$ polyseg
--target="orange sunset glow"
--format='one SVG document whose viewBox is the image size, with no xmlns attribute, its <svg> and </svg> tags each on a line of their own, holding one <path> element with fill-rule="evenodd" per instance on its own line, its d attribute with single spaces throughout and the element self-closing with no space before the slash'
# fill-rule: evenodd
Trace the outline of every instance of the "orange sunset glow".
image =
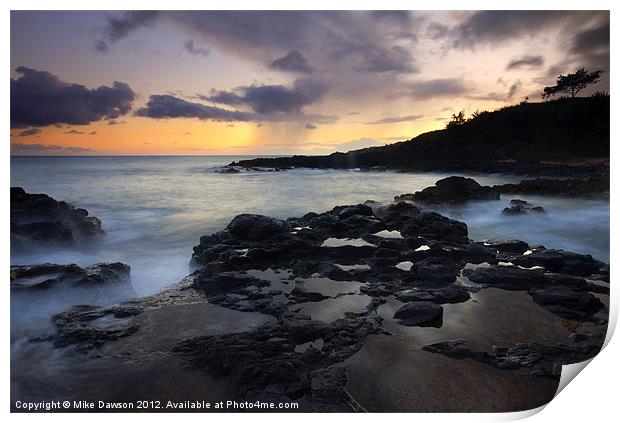
<svg viewBox="0 0 620 423">
<path fill-rule="evenodd" d="M 11 146 L 13 155 L 172 155 L 325 154 L 405 140 L 427 131 L 443 128 L 453 113 L 492 110 L 529 99 L 538 101 L 541 87 L 553 83 L 557 75 L 584 65 L 608 70 L 609 14 L 602 12 L 560 12 L 539 14 L 535 19 L 521 15 L 529 12 L 237 12 L 195 12 L 12 12 L 11 45 L 12 100 L 41 103 L 35 111 L 12 106 Z M 91 103 L 92 114 L 74 111 Z M 598 89 L 609 87 L 607 71 Z M 596 37 L 607 34 L 607 45 Z M 242 28 L 250 28 L 251 37 Z"/>
</svg>

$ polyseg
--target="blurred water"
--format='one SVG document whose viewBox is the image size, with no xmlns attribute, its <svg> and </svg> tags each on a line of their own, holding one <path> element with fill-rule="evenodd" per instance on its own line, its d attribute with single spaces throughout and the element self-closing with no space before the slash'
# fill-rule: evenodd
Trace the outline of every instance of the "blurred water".
<svg viewBox="0 0 620 423">
<path fill-rule="evenodd" d="M 51 262 L 87 265 L 103 261 L 120 261 L 130 265 L 134 291 L 140 296 L 152 294 L 179 280 L 187 273 L 193 245 L 197 244 L 199 236 L 223 229 L 232 217 L 240 213 L 257 213 L 283 218 L 302 215 L 309 211 L 325 211 L 337 205 L 358 203 L 366 200 L 389 201 L 396 195 L 423 189 L 449 174 L 429 173 L 364 172 L 345 170 L 295 170 L 283 172 L 254 172 L 235 174 L 218 173 L 216 169 L 242 157 L 12 157 L 11 162 L 11 186 L 21 186 L 31 193 L 44 193 L 84 208 L 102 220 L 106 235 L 100 243 L 87 250 L 62 250 L 13 256 L 12 264 Z M 509 217 L 500 215 L 511 196 L 498 201 L 473 203 L 466 206 L 438 210 L 468 223 L 472 239 L 499 238 L 515 238 L 552 247 L 592 254 L 601 260 L 609 261 L 609 202 L 551 198 L 525 198 L 546 208 L 548 214 L 540 216 Z M 486 185 L 518 181 L 521 177 L 501 175 L 474 175 L 477 182 Z"/>
</svg>

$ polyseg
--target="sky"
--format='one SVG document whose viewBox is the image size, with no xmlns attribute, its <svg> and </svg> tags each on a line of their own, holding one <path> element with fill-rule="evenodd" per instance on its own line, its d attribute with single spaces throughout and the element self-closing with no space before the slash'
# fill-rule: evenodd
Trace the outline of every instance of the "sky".
<svg viewBox="0 0 620 423">
<path fill-rule="evenodd" d="M 20 155 L 251 155 L 326 154 L 407 140 L 428 131 L 444 128 L 453 113 L 493 110 L 525 101 L 539 101 L 542 88 L 554 84 L 556 77 L 582 67 L 606 71 L 598 84 L 580 94 L 587 95 L 594 90 L 609 90 L 609 11 L 126 11 L 122 12 L 64 11 L 12 11 L 11 16 L 11 154 Z"/>
</svg>

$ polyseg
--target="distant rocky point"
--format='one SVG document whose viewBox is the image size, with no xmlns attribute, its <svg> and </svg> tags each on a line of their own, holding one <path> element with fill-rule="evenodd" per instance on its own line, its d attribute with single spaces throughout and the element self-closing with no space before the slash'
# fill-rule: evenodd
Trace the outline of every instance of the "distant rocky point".
<svg viewBox="0 0 620 423">
<path fill-rule="evenodd" d="M 277 168 L 284 169 L 290 167 L 375 170 L 475 172 L 493 172 L 577 177 L 609 173 L 610 125 L 610 105 L 608 97 L 590 97 L 586 98 L 569 98 L 537 103 L 524 103 L 490 112 L 484 112 L 460 125 L 421 134 L 409 140 L 378 147 L 373 147 L 321 156 L 297 156 L 270 158 L 258 158 L 233 162 L 229 166 L 237 168 Z"/>
</svg>

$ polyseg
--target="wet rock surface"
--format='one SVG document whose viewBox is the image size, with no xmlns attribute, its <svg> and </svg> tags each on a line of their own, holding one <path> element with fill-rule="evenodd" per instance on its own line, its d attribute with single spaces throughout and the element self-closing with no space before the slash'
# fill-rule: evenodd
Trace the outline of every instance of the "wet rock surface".
<svg viewBox="0 0 620 423">
<path fill-rule="evenodd" d="M 442 307 L 428 302 L 412 302 L 403 306 L 395 312 L 394 318 L 399 320 L 404 326 L 432 326 L 434 325 L 441 326 L 441 320 L 443 315 L 443 311 Z"/>
<path fill-rule="evenodd" d="M 486 186 L 482 186 L 473 179 L 457 176 L 452 176 L 440 180 L 436 182 L 435 186 L 426 188 L 413 194 L 405 194 L 401 196 L 395 197 L 395 200 L 407 200 L 416 201 L 429 204 L 454 203 L 463 203 L 474 200 L 500 200 L 500 192 L 493 187 Z"/>
<path fill-rule="evenodd" d="M 240 335 L 236 334 L 192 339 L 178 345 L 174 352 L 186 356 L 190 363 L 206 370 L 217 376 L 226 377 L 231 393 L 240 398 L 262 398 L 266 395 L 278 399 L 300 400 L 311 405 L 313 411 L 349 411 L 355 406 L 344 390 L 347 379 L 345 370 L 335 366 L 359 350 L 368 334 L 381 333 L 380 324 L 375 319 L 342 319 L 330 324 L 309 320 L 292 319 L 285 321 L 266 324 L 258 330 Z M 296 351 L 296 346 L 322 339 L 322 346 L 320 350 L 311 346 L 302 352 Z"/>
<path fill-rule="evenodd" d="M 82 268 L 74 264 L 63 265 L 57 264 L 23 265 L 12 265 L 10 273 L 11 287 L 12 290 L 38 290 L 51 288 L 59 286 L 78 287 L 86 287 L 129 283 L 130 269 L 128 265 L 117 262 L 115 263 L 100 263 Z"/>
<path fill-rule="evenodd" d="M 545 213 L 544 207 L 531 205 L 531 204 L 524 200 L 518 199 L 512 199 L 509 206 L 503 209 L 502 214 L 507 215 L 519 215 L 532 214 Z"/>
<path fill-rule="evenodd" d="M 562 345 L 545 345 L 537 343 L 530 343 L 518 344 L 512 347 L 495 347 L 492 352 L 478 351 L 467 348 L 467 340 L 461 339 L 440 342 L 425 346 L 423 350 L 433 353 L 441 354 L 456 359 L 471 359 L 494 366 L 500 369 L 511 370 L 517 370 L 527 375 L 560 378 L 562 365 L 584 361 L 597 354 L 600 349 L 599 341 L 588 344 Z"/>
<path fill-rule="evenodd" d="M 96 217 L 90 216 L 87 210 L 72 205 L 63 201 L 58 201 L 45 194 L 35 194 L 27 193 L 22 187 L 11 187 L 11 245 L 14 250 L 22 250 L 34 246 L 71 246 L 78 242 L 94 239 L 100 236 L 104 233 L 101 227 L 101 221 Z"/>
<path fill-rule="evenodd" d="M 151 310 L 167 310 L 169 320 L 181 315 L 178 325 L 209 325 L 208 320 L 188 320 L 184 309 L 202 304 L 243 313 L 258 313 L 271 319 L 257 328 L 211 336 L 193 336 L 178 340 L 166 353 L 180 357 L 187 365 L 225 381 L 230 394 L 238 399 L 300 402 L 303 411 L 359 411 L 360 407 L 348 392 L 346 362 L 362 348 L 369 337 L 386 336 L 385 319 L 393 319 L 395 326 L 404 330 L 435 330 L 450 318 L 450 308 L 472 303 L 471 294 L 491 287 L 523 296 L 523 300 L 551 313 L 548 318 L 565 320 L 575 335 L 574 345 L 548 345 L 538 342 L 496 346 L 491 353 L 467 346 L 467 341 L 433 342 L 422 349 L 458 359 L 468 358 L 522 375 L 558 378 L 558 366 L 590 357 L 600 350 L 606 326 L 605 303 L 599 299 L 608 284 L 609 266 L 589 256 L 531 245 L 519 240 L 471 241 L 465 223 L 398 203 L 386 206 L 371 203 L 340 206 L 328 211 L 282 220 L 256 215 L 239 215 L 223 231 L 201 237 L 191 259 L 195 270 L 181 284 L 157 295 L 107 307 L 77 306 L 53 317 L 56 333 L 50 338 L 54 345 L 92 354 L 104 346 L 113 350 L 115 342 L 140 336 L 141 327 Z M 398 304 L 389 315 L 380 313 L 381 306 L 391 301 Z"/>
</svg>

